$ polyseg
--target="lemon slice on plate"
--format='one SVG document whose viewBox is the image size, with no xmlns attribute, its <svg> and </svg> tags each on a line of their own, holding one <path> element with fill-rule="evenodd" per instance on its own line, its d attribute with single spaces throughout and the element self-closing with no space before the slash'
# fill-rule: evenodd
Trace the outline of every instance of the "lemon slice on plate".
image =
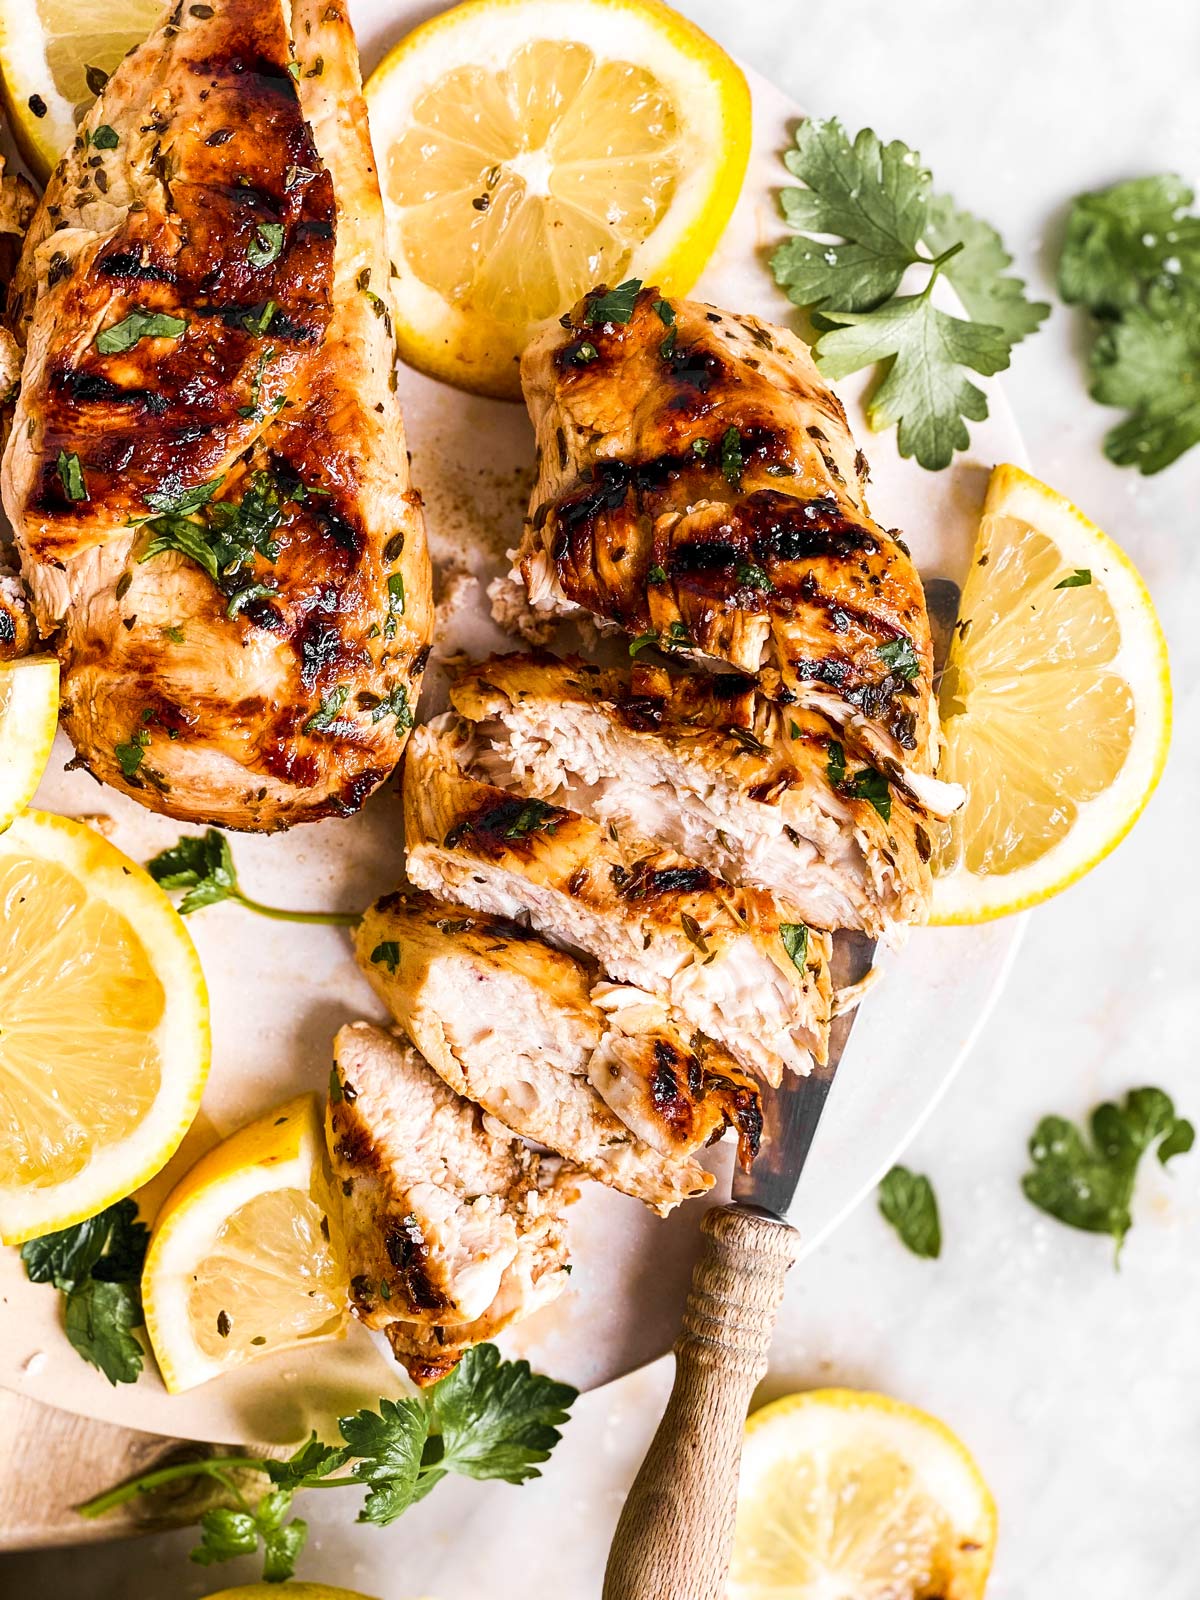
<svg viewBox="0 0 1200 1600">
<path fill-rule="evenodd" d="M 750 1416 L 745 1437 L 728 1600 L 879 1600 L 981 1600 L 996 1543 L 996 1511 L 990 1492 L 965 1447 L 936 1418 L 880 1394 L 830 1389 L 790 1396 L 768 1405 Z"/>
<path fill-rule="evenodd" d="M 89 82 L 89 69 L 108 75 L 130 49 L 147 38 L 166 13 L 168 0 L 103 0 L 103 4 L 81 4 L 79 0 L 0 0 L 0 70 L 3 80 L 5 106 L 21 152 L 37 177 L 43 182 L 73 138 L 79 113 L 93 100 L 96 91 Z"/>
<path fill-rule="evenodd" d="M 935 853 L 934 923 L 975 923 L 1028 907 L 1064 889 L 1109 853 L 1132 827 L 1157 784 L 1165 763 L 1171 726 L 1171 694 L 1166 643 L 1151 599 L 1137 571 L 1122 550 L 1063 497 L 1012 465 L 1001 465 L 992 474 L 938 701 L 947 746 L 937 775 L 966 786 L 967 804 L 944 830 Z"/>
<path fill-rule="evenodd" d="M 210 1051 L 208 1004 L 203 976 L 191 939 L 165 894 L 142 869 L 82 823 L 34 811 L 21 814 L 0 837 L 0 1238 L 11 1244 L 76 1223 L 130 1193 L 160 1170 L 176 1149 L 196 1112 L 208 1070 Z"/>
<path fill-rule="evenodd" d="M 324 1166 L 321 1110 L 314 1095 L 301 1095 L 250 1123 L 205 1154 L 168 1196 L 155 1222 L 142 1280 L 146 1326 L 167 1390 L 179 1393 L 246 1362 L 303 1343 L 344 1336 L 348 1317 L 348 1291 Z"/>
<path fill-rule="evenodd" d="M 483 394 L 517 396 L 519 354 L 534 333 L 602 280 L 611 285 L 636 275 L 675 295 L 692 288 L 727 223 L 742 184 L 750 151 L 751 105 L 746 81 L 735 63 L 700 30 L 657 0 L 470 0 L 418 27 L 390 52 L 366 85 L 373 137 L 379 159 L 395 276 L 392 282 L 400 356 L 427 372 Z"/>
<path fill-rule="evenodd" d="M 30 802 L 47 763 L 57 727 L 59 696 L 59 669 L 56 657 L 30 656 L 0 667 L 0 831 Z"/>
</svg>

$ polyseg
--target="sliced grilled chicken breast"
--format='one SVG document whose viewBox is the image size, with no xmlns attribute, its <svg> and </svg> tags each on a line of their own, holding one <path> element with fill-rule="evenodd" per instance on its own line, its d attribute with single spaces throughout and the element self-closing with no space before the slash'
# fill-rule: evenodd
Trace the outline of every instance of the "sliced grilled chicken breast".
<svg viewBox="0 0 1200 1600">
<path fill-rule="evenodd" d="M 736 1125 L 746 1156 L 752 1156 L 761 1127 L 757 1092 L 719 1048 L 698 1040 L 694 1049 L 662 1007 L 640 1018 L 640 1027 L 614 1028 L 590 997 L 595 974 L 580 961 L 502 918 L 470 913 L 423 894 L 381 897 L 366 913 L 354 939 L 360 965 L 399 1025 L 444 1080 L 516 1133 L 554 1150 L 590 1176 L 640 1200 L 664 1215 L 682 1200 L 707 1191 L 715 1180 L 692 1158 L 694 1152 Z M 638 1112 L 637 1133 L 609 1105 L 610 1062 L 625 1059 L 653 1083 L 648 1106 Z"/>
<path fill-rule="evenodd" d="M 777 1085 L 785 1068 L 803 1074 L 826 1056 L 830 1006 L 829 935 L 783 924 L 772 898 L 762 891 L 725 885 L 674 850 L 629 849 L 597 823 L 566 808 L 513 794 L 467 775 L 460 760 L 473 740 L 446 716 L 414 733 L 405 767 L 404 800 L 409 876 L 416 885 L 463 904 L 510 918 L 525 917 L 542 935 L 588 954 L 606 974 L 661 995 L 687 1023 L 725 1046 L 739 1063 Z"/>
<path fill-rule="evenodd" d="M 507 1322 L 544 1304 L 566 1285 L 566 1251 L 560 1211 L 576 1192 L 557 1162 L 546 1163 L 519 1142 L 489 1129 L 479 1108 L 455 1094 L 410 1045 L 366 1023 L 340 1028 L 334 1043 L 334 1066 L 327 1117 L 327 1139 L 334 1176 L 341 1184 L 343 1220 L 355 1313 L 372 1328 L 384 1328 L 396 1321 L 421 1324 L 425 1329 L 457 1328 L 487 1317 L 498 1303 Z"/>
<path fill-rule="evenodd" d="M 522 360 L 522 382 L 538 441 L 538 476 L 517 563 L 535 608 L 566 613 L 579 608 L 663 648 L 756 674 L 773 699 L 821 711 L 855 732 L 875 759 L 906 773 L 928 804 L 954 808 L 957 792 L 930 779 L 937 748 L 930 633 L 921 582 L 901 540 L 874 523 L 865 503 L 866 461 L 855 447 L 842 406 L 819 375 L 805 346 L 784 329 L 696 302 L 664 299 L 645 287 L 625 323 L 604 320 L 597 290 L 528 348 Z"/>
<path fill-rule="evenodd" d="M 430 576 L 418 496 L 410 488 L 402 420 L 395 394 L 382 208 L 347 7 L 322 0 L 223 0 L 216 6 L 185 6 L 119 65 L 51 179 L 25 245 L 14 285 L 16 330 L 25 347 L 22 387 L 3 465 L 2 491 L 43 635 L 55 633 L 62 663 L 63 720 L 87 769 L 151 807 L 180 818 L 262 830 L 356 809 L 400 758 L 430 638 Z"/>
<path fill-rule="evenodd" d="M 493 781 L 575 809 L 628 835 L 671 846 L 730 882 L 768 889 L 789 918 L 824 928 L 861 928 L 879 938 L 926 917 L 931 890 L 929 833 L 921 810 L 849 746 L 838 729 L 819 713 L 776 706 L 739 675 L 684 674 L 636 664 L 631 672 L 604 670 L 580 660 L 513 654 L 468 667 L 451 688 L 452 705 L 475 726 L 472 767 Z"/>
</svg>

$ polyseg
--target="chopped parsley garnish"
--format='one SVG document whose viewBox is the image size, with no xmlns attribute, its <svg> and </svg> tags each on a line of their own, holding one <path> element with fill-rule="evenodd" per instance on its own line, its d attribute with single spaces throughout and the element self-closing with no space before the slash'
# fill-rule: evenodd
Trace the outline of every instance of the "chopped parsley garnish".
<svg viewBox="0 0 1200 1600">
<path fill-rule="evenodd" d="M 1090 586 L 1092 582 L 1092 572 L 1088 569 L 1075 569 L 1073 573 L 1064 578 L 1054 585 L 1055 590 L 1086 586 Z"/>
<path fill-rule="evenodd" d="M 252 236 L 246 245 L 246 255 L 251 266 L 258 268 L 268 265 L 277 260 L 282 251 L 284 239 L 284 228 L 281 223 L 256 223 Z"/>
<path fill-rule="evenodd" d="M 632 639 L 628 647 L 628 653 L 631 658 L 635 657 L 642 649 L 658 644 L 660 636 L 658 630 L 652 629 Z"/>
<path fill-rule="evenodd" d="M 653 304 L 653 309 L 663 324 L 668 330 L 660 345 L 660 354 L 664 359 L 668 359 L 674 354 L 677 335 L 675 312 L 667 300 L 659 299 Z"/>
<path fill-rule="evenodd" d="M 724 433 L 721 443 L 721 472 L 732 487 L 737 488 L 741 486 L 744 464 L 741 435 L 737 428 L 731 426 Z"/>
<path fill-rule="evenodd" d="M 217 478 L 171 497 L 151 493 L 147 503 L 168 503 L 176 508 L 152 518 L 144 525 L 151 538 L 138 560 L 141 564 L 168 550 L 180 553 L 199 564 L 228 600 L 227 615 L 234 618 L 245 605 L 275 591 L 253 573 L 256 557 L 274 563 L 281 549 L 275 535 L 281 523 L 287 496 L 266 471 L 253 472 L 240 501 L 212 499 L 223 478 Z"/>
<path fill-rule="evenodd" d="M 907 681 L 915 680 L 920 675 L 920 661 L 908 637 L 902 636 L 878 648 L 877 655 L 890 669 L 893 674 Z"/>
<path fill-rule="evenodd" d="M 74 453 L 68 454 L 60 449 L 56 464 L 57 473 L 67 498 L 73 502 L 85 501 L 89 498 L 79 456 Z"/>
<path fill-rule="evenodd" d="M 467 1350 L 457 1368 L 432 1386 L 399 1400 L 382 1398 L 375 1409 L 362 1409 L 338 1420 L 341 1443 L 323 1444 L 315 1433 L 287 1459 L 226 1453 L 155 1468 L 80 1506 L 81 1515 L 92 1518 L 170 1483 L 204 1479 L 227 1501 L 205 1510 L 199 1519 L 201 1539 L 191 1558 L 203 1566 L 255 1553 L 262 1546 L 264 1580 L 277 1583 L 291 1577 L 308 1533 L 305 1521 L 288 1518 L 297 1491 L 342 1485 L 367 1489 L 358 1520 L 385 1527 L 426 1496 L 447 1474 L 519 1484 L 536 1476 L 557 1443 L 578 1391 L 533 1372 L 526 1361 L 503 1361 L 494 1345 L 482 1344 Z M 257 1500 L 248 1497 L 244 1474 L 260 1474 L 267 1486 Z"/>
<path fill-rule="evenodd" d="M 121 320 L 97 334 L 94 343 L 100 354 L 114 354 L 126 352 L 135 346 L 144 338 L 161 338 L 177 339 L 185 332 L 187 324 L 185 319 L 164 313 L 135 310 Z"/>
<path fill-rule="evenodd" d="M 406 686 L 398 683 L 382 701 L 372 709 L 371 722 L 376 723 L 390 716 L 394 718 L 397 732 L 402 732 L 412 728 L 414 721 Z"/>
<path fill-rule="evenodd" d="M 394 639 L 397 629 L 396 617 L 405 613 L 405 591 L 403 575 L 395 572 L 387 579 L 388 601 L 388 614 L 384 630 L 386 639 Z"/>
<path fill-rule="evenodd" d="M 769 748 L 750 730 L 744 727 L 736 725 L 730 725 L 727 730 L 730 736 L 746 750 L 754 754 L 765 755 L 769 754 Z"/>
<path fill-rule="evenodd" d="M 125 1198 L 82 1223 L 26 1241 L 20 1252 L 30 1281 L 51 1284 L 65 1295 L 65 1328 L 70 1343 L 84 1359 L 104 1373 L 111 1384 L 136 1382 L 143 1366 L 143 1349 L 131 1330 L 143 1325 L 140 1279 L 150 1233 L 138 1218 L 136 1201 Z"/>
<path fill-rule="evenodd" d="M 152 490 L 145 497 L 147 505 L 154 511 L 161 514 L 190 515 L 211 500 L 225 480 L 225 473 L 185 490 L 173 491 Z"/>
<path fill-rule="evenodd" d="M 389 973 L 394 975 L 400 962 L 400 947 L 398 941 L 383 941 L 376 945 L 370 954 L 370 961 L 375 964 L 382 964 L 387 966 Z"/>
<path fill-rule="evenodd" d="M 593 343 L 585 341 L 575 346 L 568 351 L 568 358 L 572 365 L 579 366 L 585 366 L 594 362 L 599 359 L 599 351 Z"/>
<path fill-rule="evenodd" d="M 841 743 L 830 739 L 827 750 L 826 777 L 832 788 L 847 798 L 867 800 L 885 822 L 890 820 L 892 802 L 889 784 L 883 775 L 869 766 L 847 777 L 845 752 Z"/>
<path fill-rule="evenodd" d="M 244 908 L 272 919 L 305 923 L 350 926 L 361 920 L 356 914 L 312 911 L 291 911 L 265 905 L 247 896 L 241 889 L 228 840 L 219 830 L 210 828 L 202 835 L 181 836 L 175 845 L 162 851 L 146 864 L 147 873 L 165 890 L 185 889 L 185 893 L 177 908 L 184 917 L 204 907 L 229 899 L 235 901 Z"/>
<path fill-rule="evenodd" d="M 740 563 L 735 570 L 735 579 L 739 587 L 768 592 L 773 591 L 775 586 L 770 577 L 762 567 L 752 563 Z"/>
<path fill-rule="evenodd" d="M 1117 1258 L 1132 1221 L 1131 1204 L 1138 1167 L 1143 1155 L 1156 1145 L 1161 1165 L 1193 1148 L 1195 1130 L 1190 1122 L 1176 1116 L 1171 1098 L 1161 1089 L 1147 1087 L 1130 1091 L 1121 1105 L 1108 1101 L 1095 1108 L 1090 1119 L 1091 1142 L 1074 1124 L 1059 1116 L 1047 1116 L 1039 1122 L 1028 1147 L 1033 1166 L 1022 1180 L 1022 1191 L 1033 1204 L 1065 1224 L 1082 1230 L 1109 1234 L 1115 1239 Z"/>
<path fill-rule="evenodd" d="M 272 299 L 241 309 L 229 313 L 227 320 L 255 336 L 261 336 L 266 333 L 278 310 L 277 304 Z"/>
<path fill-rule="evenodd" d="M 927 1259 L 935 1259 L 940 1255 L 941 1245 L 940 1219 L 935 1193 L 928 1178 L 897 1164 L 888 1172 L 880 1184 L 878 1202 L 881 1215 L 891 1224 L 906 1247 L 916 1256 Z"/>
<path fill-rule="evenodd" d="M 129 780 L 134 778 L 142 762 L 146 748 L 150 743 L 150 733 L 143 727 L 133 735 L 129 741 L 117 745 L 114 750 L 114 755 L 124 777 Z"/>
<path fill-rule="evenodd" d="M 1008 367 L 1013 346 L 1039 326 L 1050 307 L 1028 300 L 1023 282 L 1007 273 L 1011 260 L 992 227 L 932 191 L 930 175 L 916 153 L 897 141 L 885 145 L 869 128 L 850 140 L 837 119 L 808 119 L 800 125 L 785 165 L 806 186 L 782 191 L 784 217 L 798 233 L 775 250 L 770 264 L 777 281 L 796 304 L 818 313 L 822 333 L 814 350 L 822 375 L 832 381 L 881 362 L 882 378 L 866 407 L 873 428 L 898 425 L 898 449 L 930 470 L 942 468 L 970 442 L 964 419 L 981 422 L 988 414 L 986 396 L 966 374 L 989 375 Z M 957 317 L 932 304 L 931 293 L 939 274 L 949 279 L 968 315 Z M 928 273 L 921 291 L 897 296 L 904 273 L 918 265 Z"/>
<path fill-rule="evenodd" d="M 638 279 L 630 279 L 611 290 L 598 295 L 589 295 L 584 310 L 584 325 L 595 326 L 606 323 L 615 324 L 627 324 L 632 314 L 643 282 Z"/>
<path fill-rule="evenodd" d="M 691 449 L 693 454 L 702 459 L 708 455 L 710 448 L 710 441 L 705 438 L 697 438 L 692 441 Z"/>
<path fill-rule="evenodd" d="M 529 799 L 523 803 L 515 817 L 503 830 L 503 837 L 512 839 L 526 837 L 534 833 L 543 832 L 552 835 L 556 830 L 562 814 L 559 809 L 538 799 Z"/>
<path fill-rule="evenodd" d="M 787 955 L 800 973 L 804 973 L 809 940 L 809 927 L 803 923 L 789 924 L 785 923 L 780 925 L 780 937 Z"/>
<path fill-rule="evenodd" d="M 303 724 L 302 731 L 308 733 L 328 731 L 333 725 L 345 705 L 350 691 L 348 685 L 338 684 L 322 694 L 319 708 L 310 715 Z"/>
<path fill-rule="evenodd" d="M 117 148 L 119 143 L 119 138 L 115 130 L 110 125 L 101 124 L 91 134 L 90 143 L 95 149 L 110 150 Z"/>
<path fill-rule="evenodd" d="M 660 565 L 654 564 L 647 570 L 647 582 L 651 584 L 661 584 L 667 581 L 667 574 L 664 568 Z"/>
</svg>

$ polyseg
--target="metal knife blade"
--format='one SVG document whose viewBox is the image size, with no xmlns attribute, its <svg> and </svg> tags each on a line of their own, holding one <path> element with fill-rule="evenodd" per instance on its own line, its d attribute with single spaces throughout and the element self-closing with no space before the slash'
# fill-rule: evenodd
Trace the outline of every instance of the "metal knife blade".
<svg viewBox="0 0 1200 1600">
<path fill-rule="evenodd" d="M 764 1095 L 764 1128 L 760 1152 L 748 1173 L 736 1167 L 732 1187 L 733 1203 L 763 1211 L 785 1221 L 858 1012 L 857 1008 L 835 1019 L 831 1027 L 827 1064 L 802 1077 L 787 1073 L 781 1086 Z M 935 689 L 947 654 L 961 594 L 958 585 L 947 579 L 932 579 L 924 585 L 934 643 Z M 835 991 L 862 980 L 871 968 L 877 941 L 860 932 L 842 931 L 835 933 L 830 975 Z"/>
</svg>

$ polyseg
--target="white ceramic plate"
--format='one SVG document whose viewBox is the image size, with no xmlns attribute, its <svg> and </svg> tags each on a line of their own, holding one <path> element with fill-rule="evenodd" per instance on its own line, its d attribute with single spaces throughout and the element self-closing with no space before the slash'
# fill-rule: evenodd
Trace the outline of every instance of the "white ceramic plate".
<svg viewBox="0 0 1200 1600">
<path fill-rule="evenodd" d="M 878 1180 L 932 1108 L 966 1055 L 1003 983 L 1021 931 L 1017 921 L 969 929 L 921 930 L 893 959 L 858 1020 L 796 1198 L 793 1215 L 811 1251 Z M 114 1389 L 72 1351 L 61 1330 L 59 1296 L 27 1282 L 16 1251 L 0 1251 L 0 1383 L 48 1403 L 134 1427 L 198 1439 L 289 1442 L 337 1412 L 399 1390 L 394 1369 L 360 1327 L 343 1342 L 269 1360 L 181 1396 L 168 1397 L 150 1363 L 138 1384 Z M 339 930 L 272 924 L 227 905 L 207 909 L 189 919 L 213 997 L 214 1065 L 199 1124 L 170 1171 L 179 1171 L 212 1140 L 301 1089 L 324 1089 L 333 1033 L 344 1020 L 383 1017 Z M 696 1241 L 700 1207 L 687 1205 L 664 1224 L 631 1200 L 591 1185 L 571 1218 L 575 1272 L 563 1299 L 505 1341 L 552 1375 L 590 1388 L 661 1354 L 674 1338 Z M 400 380 L 416 483 L 423 491 L 434 559 L 476 573 L 480 587 L 455 611 L 437 644 L 439 656 L 465 646 L 476 654 L 513 646 L 488 620 L 482 590 L 516 540 L 532 477 L 532 434 L 522 408 L 472 397 L 404 370 Z M 854 432 L 872 459 L 872 509 L 883 524 L 901 527 L 923 575 L 963 578 L 988 470 L 994 462 L 1023 457 L 1020 440 L 1001 393 L 988 384 L 991 419 L 973 428 L 972 451 L 936 475 L 898 458 L 892 433 L 872 438 L 862 414 L 860 385 L 841 387 Z M 354 819 L 310 825 L 271 839 L 233 836 L 235 859 L 248 891 L 269 903 L 316 908 L 358 908 L 395 883 L 402 858 L 400 806 L 390 784 Z M 791 312 L 765 268 L 765 252 L 782 231 L 773 194 L 788 178 L 778 160 L 798 111 L 779 91 L 754 76 L 755 150 L 739 207 L 697 293 L 712 302 L 786 322 Z M 175 840 L 181 829 L 63 767 L 71 751 L 61 739 L 37 803 L 73 815 L 110 816 L 115 844 L 140 860 Z M 366 70 L 431 8 L 392 0 L 351 0 Z M 439 688 L 436 655 L 425 706 L 434 705 Z M 731 1152 L 724 1146 L 714 1157 L 727 1174 Z"/>
</svg>

